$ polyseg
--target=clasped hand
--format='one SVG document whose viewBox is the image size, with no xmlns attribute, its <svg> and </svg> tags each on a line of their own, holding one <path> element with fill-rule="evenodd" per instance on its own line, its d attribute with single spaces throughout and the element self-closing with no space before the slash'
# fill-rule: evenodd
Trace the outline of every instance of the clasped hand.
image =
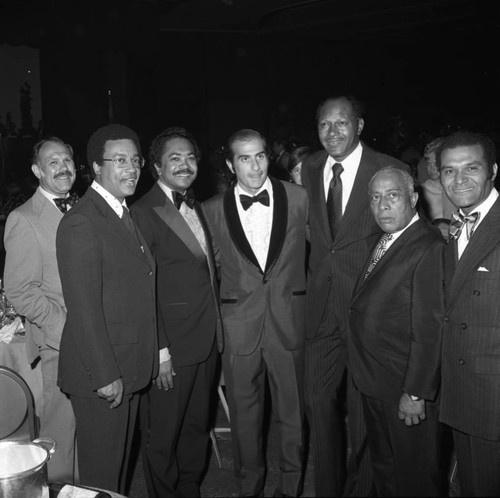
<svg viewBox="0 0 500 498">
<path fill-rule="evenodd" d="M 413 401 L 408 394 L 404 393 L 403 394 L 400 399 L 398 416 L 400 420 L 404 420 L 405 424 L 408 426 L 417 425 L 426 418 L 425 404 L 425 400 L 422 399 L 417 401 Z"/>
<path fill-rule="evenodd" d="M 123 383 L 121 377 L 110 384 L 99 389 L 97 391 L 98 396 L 102 398 L 107 400 L 110 405 L 109 407 L 112 409 L 117 407 L 121 404 L 123 396 Z"/>
</svg>

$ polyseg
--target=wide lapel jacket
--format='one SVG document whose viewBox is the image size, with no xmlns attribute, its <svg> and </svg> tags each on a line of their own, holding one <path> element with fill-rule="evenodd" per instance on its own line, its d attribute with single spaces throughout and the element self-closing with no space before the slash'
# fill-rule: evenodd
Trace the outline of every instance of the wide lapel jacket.
<svg viewBox="0 0 500 498">
<path fill-rule="evenodd" d="M 447 264 L 455 264 L 453 275 L 447 283 L 447 300 L 446 305 L 447 309 L 451 309 L 464 283 L 468 281 L 477 270 L 484 258 L 496 247 L 500 244 L 500 197 L 499 197 L 476 230 L 470 240 L 460 259 L 456 263 L 456 241 L 452 241 L 448 244 L 447 257 Z"/>
<path fill-rule="evenodd" d="M 224 211 L 231 239 L 243 258 L 252 264 L 259 273 L 268 274 L 274 266 L 283 246 L 287 227 L 287 214 L 288 206 L 286 193 L 284 188 L 280 181 L 270 178 L 273 188 L 273 196 L 274 200 L 273 217 L 269 248 L 265 271 L 263 272 L 251 247 L 245 234 L 239 215 L 233 186 L 228 189 L 224 196 Z"/>
</svg>

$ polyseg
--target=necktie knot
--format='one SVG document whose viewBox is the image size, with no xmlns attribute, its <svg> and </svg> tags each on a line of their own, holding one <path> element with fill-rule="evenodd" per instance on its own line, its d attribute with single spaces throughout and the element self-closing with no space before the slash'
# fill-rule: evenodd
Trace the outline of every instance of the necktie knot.
<svg viewBox="0 0 500 498">
<path fill-rule="evenodd" d="M 475 212 L 468 215 L 464 215 L 458 211 L 453 213 L 449 228 L 449 236 L 450 240 L 457 239 L 459 238 L 465 224 L 467 233 L 467 239 L 469 239 L 472 235 L 476 225 L 479 219 L 480 214 L 479 212 Z"/>
<path fill-rule="evenodd" d="M 344 169 L 341 163 L 335 162 L 332 167 L 332 171 L 334 178 L 339 178 L 339 177 L 344 170 Z"/>
<path fill-rule="evenodd" d="M 79 198 L 77 194 L 73 193 L 68 196 L 69 197 L 63 198 L 54 198 L 54 202 L 60 211 L 64 213 L 75 204 L 78 202 Z"/>
<path fill-rule="evenodd" d="M 270 198 L 267 189 L 261 192 L 255 196 L 248 196 L 240 193 L 240 201 L 243 208 L 245 210 L 249 209 L 252 204 L 256 202 L 260 202 L 262 204 L 266 206 L 270 206 Z"/>
<path fill-rule="evenodd" d="M 179 193 L 181 192 L 173 191 L 173 197 L 174 203 L 177 209 L 179 209 L 183 202 L 191 209 L 194 207 L 195 199 L 194 194 L 192 190 L 188 190 L 183 194 Z"/>
</svg>

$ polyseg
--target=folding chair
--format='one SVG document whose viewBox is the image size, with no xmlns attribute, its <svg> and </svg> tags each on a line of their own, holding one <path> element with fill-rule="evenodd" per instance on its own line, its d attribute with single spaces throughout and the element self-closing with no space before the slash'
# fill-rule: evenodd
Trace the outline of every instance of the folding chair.
<svg viewBox="0 0 500 498">
<path fill-rule="evenodd" d="M 230 426 L 221 427 L 217 427 L 212 428 L 210 432 L 210 436 L 212 441 L 213 448 L 215 453 L 219 468 L 222 468 L 222 460 L 216 434 L 221 433 L 227 433 L 231 432 Z M 218 385 L 217 392 L 225 414 L 227 419 L 228 425 L 230 422 L 230 418 L 228 405 L 223 388 L 225 384 L 223 373 L 221 372 Z"/>
<path fill-rule="evenodd" d="M 5 366 L 0 366 L 0 398 L 2 401 L 0 404 L 0 439 L 12 439 L 16 440 L 27 439 L 31 441 L 35 440 L 38 436 L 39 425 L 35 410 L 35 406 L 32 392 L 22 376 L 13 370 Z"/>
</svg>

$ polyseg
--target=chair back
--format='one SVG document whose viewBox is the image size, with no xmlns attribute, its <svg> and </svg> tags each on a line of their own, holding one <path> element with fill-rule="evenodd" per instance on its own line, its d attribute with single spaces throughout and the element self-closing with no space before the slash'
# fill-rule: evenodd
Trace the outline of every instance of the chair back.
<svg viewBox="0 0 500 498">
<path fill-rule="evenodd" d="M 0 439 L 12 439 L 16 440 L 25 439 L 32 441 L 38 437 L 38 419 L 36 415 L 33 395 L 29 387 L 20 374 L 5 366 L 0 366 Z"/>
</svg>

